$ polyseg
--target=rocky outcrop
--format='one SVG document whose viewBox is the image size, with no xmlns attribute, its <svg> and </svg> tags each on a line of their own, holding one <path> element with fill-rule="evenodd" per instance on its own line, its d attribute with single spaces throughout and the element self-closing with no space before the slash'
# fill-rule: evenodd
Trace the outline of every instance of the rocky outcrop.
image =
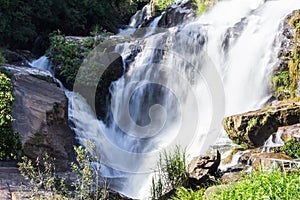
<svg viewBox="0 0 300 200">
<path fill-rule="evenodd" d="M 252 167 L 257 170 L 267 170 L 271 168 L 269 167 L 274 167 L 274 164 L 284 165 L 284 161 L 288 161 L 292 159 L 288 156 L 280 153 L 270 153 L 264 152 L 266 153 L 261 153 L 253 154 L 250 156 L 250 160 L 252 164 Z"/>
<path fill-rule="evenodd" d="M 245 144 L 249 147 L 257 147 L 262 146 L 265 142 L 271 135 L 277 131 L 278 127 L 296 124 L 300 122 L 300 102 L 290 100 L 290 102 L 282 102 L 275 105 L 269 106 L 263 109 L 246 113 L 236 115 L 228 117 L 223 120 L 224 129 L 225 129 L 229 137 L 233 141 L 238 144 Z"/>
<path fill-rule="evenodd" d="M 214 154 L 197 157 L 196 157 L 191 161 L 188 167 L 188 171 L 189 183 L 191 186 L 195 186 L 203 184 L 208 180 L 210 175 L 214 175 L 217 171 L 221 160 L 221 156 L 219 151 L 217 151 L 213 153 Z"/>
<path fill-rule="evenodd" d="M 294 124 L 296 125 L 288 126 L 281 127 L 277 130 L 282 132 L 281 135 L 281 139 L 285 142 L 286 142 L 291 139 L 294 138 L 299 141 L 300 141 L 300 124 Z"/>
<path fill-rule="evenodd" d="M 173 5 L 165 11 L 162 15 L 160 20 L 158 24 L 158 28 L 159 27 L 167 28 L 176 26 L 183 23 L 183 22 L 187 20 L 191 20 L 195 18 L 197 16 L 196 15 L 195 11 L 197 7 L 191 0 L 189 1 L 182 2 Z"/>
<path fill-rule="evenodd" d="M 13 115 L 14 119 L 13 126 L 14 130 L 20 133 L 21 140 L 24 150 L 24 154 L 30 158 L 35 160 L 38 157 L 44 156 L 45 153 L 52 157 L 56 158 L 55 164 L 57 169 L 63 171 L 67 169 L 69 161 L 72 159 L 73 155 L 74 136 L 68 125 L 68 102 L 63 90 L 58 87 L 55 83 L 44 81 L 28 74 L 16 73 L 12 78 L 12 83 L 14 87 L 14 92 L 15 100 L 13 106 Z"/>
</svg>

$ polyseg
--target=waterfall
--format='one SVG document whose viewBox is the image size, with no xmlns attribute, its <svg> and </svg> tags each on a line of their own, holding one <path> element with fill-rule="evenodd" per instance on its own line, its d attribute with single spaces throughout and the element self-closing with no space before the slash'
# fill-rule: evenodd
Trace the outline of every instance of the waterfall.
<svg viewBox="0 0 300 200">
<path fill-rule="evenodd" d="M 171 150 L 177 145 L 187 149 L 188 158 L 205 153 L 220 137 L 225 138 L 221 125 L 222 119 L 226 116 L 260 108 L 271 98 L 271 92 L 269 82 L 269 77 L 274 69 L 277 59 L 278 44 L 274 42 L 281 23 L 285 16 L 294 10 L 300 8 L 300 0 L 228 0 L 219 2 L 209 11 L 195 20 L 178 26 L 166 29 L 157 27 L 158 31 L 154 32 L 152 28 L 145 30 L 153 32 L 141 38 L 135 38 L 133 42 L 118 45 L 114 50 L 125 58 L 131 52 L 130 48 L 135 45 L 140 45 L 141 50 L 127 68 L 126 74 L 112 84 L 110 89 L 111 95 L 111 102 L 107 114 L 108 124 L 98 120 L 86 100 L 76 93 L 68 95 L 70 102 L 70 118 L 73 122 L 77 138 L 84 145 L 91 140 L 95 145 L 95 153 L 101 156 L 102 175 L 107 178 L 107 184 L 112 189 L 134 199 L 146 199 L 149 195 L 152 173 L 155 168 L 159 153 L 163 150 Z M 133 23 L 134 28 L 138 27 L 137 23 Z M 157 25 L 158 21 L 152 22 Z"/>
</svg>

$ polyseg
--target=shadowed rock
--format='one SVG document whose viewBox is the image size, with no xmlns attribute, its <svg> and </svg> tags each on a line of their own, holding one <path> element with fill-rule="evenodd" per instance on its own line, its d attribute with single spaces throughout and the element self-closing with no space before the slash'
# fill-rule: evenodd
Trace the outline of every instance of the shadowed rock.
<svg viewBox="0 0 300 200">
<path fill-rule="evenodd" d="M 50 156 L 56 158 L 55 162 L 57 170 L 63 171 L 67 169 L 69 160 L 73 157 L 73 152 L 74 136 L 68 125 L 68 102 L 63 90 L 59 88 L 56 84 L 47 82 L 27 74 L 16 73 L 11 80 L 14 87 L 14 92 L 15 100 L 13 106 L 13 116 L 14 118 L 13 127 L 15 131 L 19 132 L 25 155 L 34 160 L 38 157 L 42 157 L 46 152 Z"/>
</svg>

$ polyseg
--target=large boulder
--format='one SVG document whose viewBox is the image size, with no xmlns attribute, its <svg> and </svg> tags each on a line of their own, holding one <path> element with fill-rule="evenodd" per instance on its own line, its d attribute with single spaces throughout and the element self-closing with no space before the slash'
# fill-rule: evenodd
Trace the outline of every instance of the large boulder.
<svg viewBox="0 0 300 200">
<path fill-rule="evenodd" d="M 195 186 L 203 184 L 207 182 L 209 178 L 210 175 L 215 175 L 218 169 L 218 167 L 221 161 L 221 156 L 219 151 L 215 151 L 215 152 L 209 155 L 201 156 L 193 158 L 188 167 L 188 172 L 189 182 L 191 186 Z"/>
<path fill-rule="evenodd" d="M 278 127 L 296 124 L 300 122 L 300 102 L 294 101 L 289 101 L 281 102 L 271 106 L 268 106 L 262 109 L 232 116 L 226 117 L 223 121 L 224 128 L 228 135 L 231 140 L 238 144 L 245 144 L 249 147 L 257 147 L 262 146 L 265 142 L 271 135 L 277 131 Z"/>
<path fill-rule="evenodd" d="M 14 93 L 15 99 L 12 113 L 14 118 L 13 127 L 15 131 L 19 132 L 25 155 L 32 159 L 36 159 L 38 157 L 42 157 L 46 153 L 57 160 L 55 162 L 57 170 L 62 171 L 67 170 L 69 161 L 73 158 L 74 154 L 73 152 L 74 136 L 68 125 L 68 101 L 63 90 L 58 87 L 55 83 L 40 79 L 28 74 L 16 73 L 12 78 L 12 83 L 14 87 Z"/>
</svg>

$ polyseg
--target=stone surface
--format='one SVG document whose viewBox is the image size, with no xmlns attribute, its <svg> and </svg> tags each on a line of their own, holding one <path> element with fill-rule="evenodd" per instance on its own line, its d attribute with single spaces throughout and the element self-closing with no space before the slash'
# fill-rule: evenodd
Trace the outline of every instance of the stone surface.
<svg viewBox="0 0 300 200">
<path fill-rule="evenodd" d="M 300 124 L 294 124 L 296 125 L 289 126 L 279 127 L 278 131 L 282 131 L 281 138 L 284 142 L 285 142 L 293 138 L 298 139 L 296 140 L 300 141 Z"/>
<path fill-rule="evenodd" d="M 234 182 L 240 180 L 242 177 L 242 173 L 240 172 L 227 172 L 229 173 L 224 173 L 221 178 L 221 182 L 225 184 Z"/>
<path fill-rule="evenodd" d="M 219 193 L 223 190 L 229 189 L 228 188 L 231 186 L 229 185 L 225 185 L 221 184 L 223 185 L 219 185 L 208 187 L 205 192 L 203 198 L 203 200 L 211 200 L 213 199 L 213 195 L 221 194 Z"/>
<path fill-rule="evenodd" d="M 210 175 L 214 175 L 217 171 L 219 165 L 221 161 L 221 156 L 219 152 L 220 151 L 215 151 L 213 154 L 209 155 L 201 156 L 193 158 L 188 167 L 188 171 L 189 183 L 194 186 L 196 185 L 200 185 L 204 183 L 208 180 Z"/>
<path fill-rule="evenodd" d="M 295 101 L 293 102 L 280 102 L 274 105 L 266 107 L 262 109 L 232 116 L 226 117 L 223 121 L 224 128 L 228 135 L 231 140 L 238 144 L 245 144 L 249 147 L 257 147 L 262 146 L 265 142 L 271 135 L 277 131 L 278 127 L 283 126 L 292 125 L 300 122 L 300 102 Z"/>
<path fill-rule="evenodd" d="M 274 167 L 283 164 L 283 161 L 288 161 L 292 159 L 288 156 L 280 153 L 256 153 L 258 154 L 253 154 L 250 156 L 250 160 L 252 164 L 252 167 L 257 170 L 266 170 L 270 168 L 270 167 Z"/>
<path fill-rule="evenodd" d="M 12 112 L 14 119 L 13 126 L 14 130 L 20 133 L 21 140 L 24 150 L 24 154 L 30 158 L 35 160 L 38 157 L 44 156 L 45 153 L 52 157 L 56 158 L 55 162 L 57 170 L 62 171 L 67 170 L 69 161 L 73 158 L 74 154 L 73 150 L 74 136 L 68 125 L 68 102 L 63 90 L 59 88 L 56 84 L 45 81 L 26 74 L 17 73 L 13 76 L 12 81 L 14 88 L 14 92 L 15 100 L 13 106 L 13 112 Z"/>
<path fill-rule="evenodd" d="M 183 23 L 184 21 L 189 20 L 196 18 L 196 14 L 195 11 L 196 7 L 193 2 L 192 0 L 185 2 L 186 3 L 182 2 L 180 4 L 174 5 L 169 8 L 163 13 L 161 18 L 158 24 L 158 28 L 159 27 L 167 28 L 176 26 Z"/>
</svg>

